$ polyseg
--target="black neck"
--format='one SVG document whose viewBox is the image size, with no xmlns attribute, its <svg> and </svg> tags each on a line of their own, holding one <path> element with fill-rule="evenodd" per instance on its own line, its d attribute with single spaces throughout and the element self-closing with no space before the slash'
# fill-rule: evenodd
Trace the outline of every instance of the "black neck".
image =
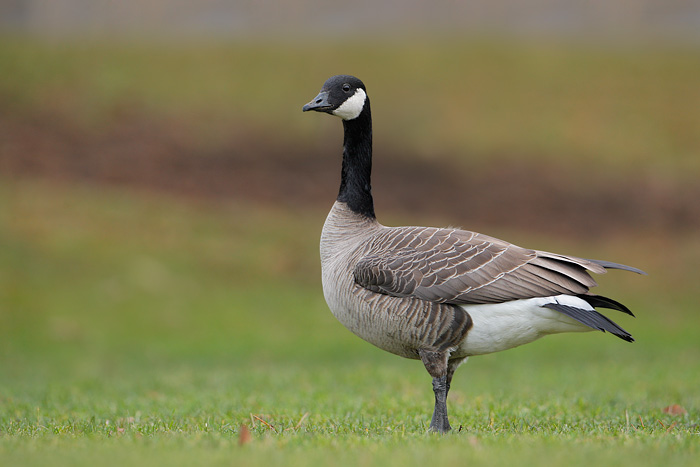
<svg viewBox="0 0 700 467">
<path fill-rule="evenodd" d="M 373 199 L 371 193 L 372 141 L 372 128 L 370 106 L 367 98 L 362 112 L 357 118 L 343 121 L 344 129 L 344 147 L 340 189 L 337 200 L 346 203 L 352 211 L 370 218 L 375 218 Z"/>
</svg>

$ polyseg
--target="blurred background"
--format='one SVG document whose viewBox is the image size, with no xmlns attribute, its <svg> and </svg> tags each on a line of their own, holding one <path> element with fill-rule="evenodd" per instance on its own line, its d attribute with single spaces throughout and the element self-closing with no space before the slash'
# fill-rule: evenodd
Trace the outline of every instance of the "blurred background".
<svg viewBox="0 0 700 467">
<path fill-rule="evenodd" d="M 697 285 L 700 278 L 700 5 L 693 1 L 603 1 L 540 0 L 489 2 L 409 1 L 171 1 L 3 0 L 0 9 L 0 380 L 31 392 L 53 381 L 89 381 L 96 376 L 143 374 L 181 367 L 194 380 L 204 367 L 248 375 L 268 369 L 304 368 L 311 360 L 330 372 L 329 360 L 346 366 L 408 368 L 429 394 L 422 369 L 362 343 L 334 320 L 321 297 L 318 235 L 339 183 L 342 130 L 339 120 L 300 112 L 329 76 L 346 72 L 362 78 L 372 99 L 375 146 L 374 193 L 379 220 L 386 224 L 456 225 L 506 239 L 523 246 L 626 263 L 649 271 L 648 278 L 614 272 L 600 279 L 602 292 L 630 305 L 639 318 L 614 317 L 639 340 L 627 348 L 608 336 L 553 338 L 502 357 L 482 357 L 491 367 L 536 361 L 541 365 L 582 352 L 605 361 L 613 353 L 631 366 L 630 380 L 668 378 L 679 395 L 678 375 L 699 359 Z M 246 398 L 251 407 L 265 402 Z"/>
</svg>

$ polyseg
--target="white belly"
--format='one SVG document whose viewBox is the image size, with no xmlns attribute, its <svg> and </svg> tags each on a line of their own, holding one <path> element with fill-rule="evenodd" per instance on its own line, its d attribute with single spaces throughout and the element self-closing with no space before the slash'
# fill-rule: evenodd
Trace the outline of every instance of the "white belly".
<svg viewBox="0 0 700 467">
<path fill-rule="evenodd" d="M 466 356 L 478 355 L 501 351 L 529 343 L 548 334 L 567 332 L 581 332 L 594 330 L 557 311 L 542 306 L 548 303 L 558 303 L 588 310 L 593 309 L 587 302 L 577 297 L 562 295 L 557 296 L 525 299 L 496 304 L 466 305 L 461 306 L 472 317 L 473 326 L 455 354 Z"/>
</svg>

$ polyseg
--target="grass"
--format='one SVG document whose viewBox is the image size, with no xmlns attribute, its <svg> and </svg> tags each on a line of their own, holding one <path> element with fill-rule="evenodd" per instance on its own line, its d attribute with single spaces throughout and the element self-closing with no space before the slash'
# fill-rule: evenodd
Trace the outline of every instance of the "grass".
<svg viewBox="0 0 700 467">
<path fill-rule="evenodd" d="M 225 202 L 202 202 L 106 188 L 3 178 L 0 191 L 0 465 L 142 464 L 199 465 L 317 464 L 364 465 L 450 463 L 490 465 L 695 464 L 700 450 L 700 393 L 697 292 L 700 241 L 695 234 L 658 231 L 584 241 L 527 234 L 490 232 L 532 247 L 629 262 L 650 272 L 649 277 L 613 273 L 600 279 L 601 286 L 634 310 L 639 318 L 615 317 L 638 341 L 630 345 L 601 333 L 553 337 L 507 352 L 473 359 L 456 374 L 448 405 L 455 432 L 444 437 L 426 434 L 432 406 L 431 381 L 420 364 L 383 353 L 347 332 L 328 312 L 319 286 L 318 237 L 325 212 Z M 300 117 L 300 109 L 330 73 L 351 72 L 360 75 L 372 89 L 378 144 L 414 146 L 421 157 L 444 154 L 468 155 L 474 160 L 512 151 L 542 161 L 573 165 L 599 162 L 602 171 L 640 170 L 681 181 L 694 179 L 698 167 L 700 112 L 697 79 L 700 63 L 696 50 L 650 48 L 645 50 L 528 43 L 516 45 L 454 39 L 376 44 L 364 51 L 342 44 L 163 44 L 55 43 L 5 37 L 0 46 L 0 78 L 0 117 L 77 126 L 89 134 L 131 116 L 182 120 L 189 137 L 203 145 L 238 139 L 253 127 L 259 134 L 281 128 L 280 138 L 307 142 L 334 122 Z M 663 411 L 676 403 L 687 413 L 673 416 Z M 251 431 L 250 441 L 240 444 L 242 425 Z"/>
<path fill-rule="evenodd" d="M 667 463 L 691 466 L 699 451 L 698 373 L 693 370 L 700 354 L 694 330 L 699 324 L 689 283 L 670 285 L 675 304 L 652 290 L 663 278 L 607 278 L 616 296 L 631 304 L 639 319 L 619 319 L 639 340 L 631 346 L 601 334 L 555 336 L 510 352 L 474 358 L 457 373 L 450 398 L 451 422 L 458 431 L 443 438 L 425 433 L 433 403 L 429 378 L 419 363 L 385 354 L 349 334 L 327 311 L 319 289 L 315 249 L 322 213 L 294 214 L 227 203 L 209 205 L 86 187 L 64 187 L 28 181 L 2 184 L 2 286 L 0 394 L 0 460 L 9 465 L 114 463 L 163 464 L 308 464 L 333 459 L 340 465 L 421 464 L 430 461 L 487 464 L 540 464 L 544 455 L 553 463 L 588 464 L 593 461 L 625 465 Z M 640 244 L 606 245 L 624 255 L 634 255 Z M 688 411 L 675 417 L 662 411 L 674 403 Z M 251 430 L 251 441 L 239 446 L 241 425 Z M 686 251 L 697 251 L 697 239 L 685 241 Z M 649 256 L 647 265 L 656 270 L 657 260 Z M 678 268 L 692 268 L 692 259 Z M 280 221 L 288 228 L 273 228 Z"/>
</svg>

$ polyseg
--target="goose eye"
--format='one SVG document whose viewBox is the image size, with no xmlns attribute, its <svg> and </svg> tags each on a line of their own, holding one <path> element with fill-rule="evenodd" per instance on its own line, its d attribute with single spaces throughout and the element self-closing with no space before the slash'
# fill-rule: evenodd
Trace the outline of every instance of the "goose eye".
<svg viewBox="0 0 700 467">
<path fill-rule="evenodd" d="M 351 87 L 350 85 L 346 83 L 342 87 L 343 91 L 346 92 L 350 91 Z"/>
</svg>

